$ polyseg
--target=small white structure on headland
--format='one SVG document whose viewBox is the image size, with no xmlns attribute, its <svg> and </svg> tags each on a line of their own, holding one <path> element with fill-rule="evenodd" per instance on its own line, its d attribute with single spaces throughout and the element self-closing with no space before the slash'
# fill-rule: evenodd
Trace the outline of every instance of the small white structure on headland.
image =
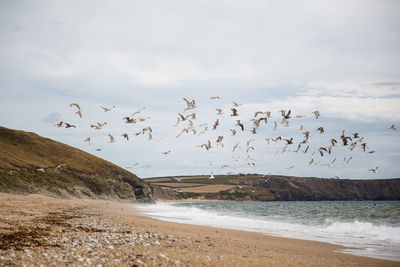
<svg viewBox="0 0 400 267">
<path fill-rule="evenodd" d="M 211 174 L 209 178 L 210 179 L 214 179 L 215 178 L 213 174 L 213 172 L 211 172 Z"/>
</svg>

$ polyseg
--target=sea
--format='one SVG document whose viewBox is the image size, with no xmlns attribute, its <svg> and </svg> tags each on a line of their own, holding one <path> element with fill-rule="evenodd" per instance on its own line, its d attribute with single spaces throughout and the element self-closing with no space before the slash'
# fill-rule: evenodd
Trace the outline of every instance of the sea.
<svg viewBox="0 0 400 267">
<path fill-rule="evenodd" d="M 140 211 L 151 217 L 166 221 L 189 224 L 201 225 L 258 232 L 270 235 L 309 240 L 313 240 L 346 246 L 341 252 L 382 259 L 394 260 L 400 262 L 400 201 L 299 201 L 247 202 L 234 201 L 232 202 L 188 202 L 143 204 L 136 206 Z"/>
</svg>

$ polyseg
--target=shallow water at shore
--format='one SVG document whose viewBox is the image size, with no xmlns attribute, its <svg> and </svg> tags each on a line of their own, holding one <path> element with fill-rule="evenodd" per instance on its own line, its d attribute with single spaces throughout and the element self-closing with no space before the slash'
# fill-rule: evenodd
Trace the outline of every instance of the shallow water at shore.
<svg viewBox="0 0 400 267">
<path fill-rule="evenodd" d="M 320 241 L 347 246 L 355 249 L 348 249 L 343 252 L 371 257 L 400 261 L 399 253 L 400 249 L 400 202 L 390 201 L 379 202 L 365 201 L 341 201 L 293 202 L 278 201 L 280 202 L 191 202 L 169 203 L 159 203 L 151 205 L 140 205 L 137 209 L 152 217 L 168 221 L 235 229 L 260 232 L 272 235 L 303 239 Z"/>
</svg>

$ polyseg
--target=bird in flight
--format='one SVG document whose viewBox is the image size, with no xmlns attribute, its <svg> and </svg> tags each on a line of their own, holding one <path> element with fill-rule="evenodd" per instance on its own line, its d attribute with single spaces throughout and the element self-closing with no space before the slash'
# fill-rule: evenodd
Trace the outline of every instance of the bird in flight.
<svg viewBox="0 0 400 267">
<path fill-rule="evenodd" d="M 213 96 L 211 97 L 210 98 L 210 99 L 215 100 L 216 99 L 220 99 L 220 96 Z"/>
<path fill-rule="evenodd" d="M 233 152 L 238 148 L 240 148 L 239 143 L 238 141 L 234 146 L 232 152 Z"/>
<path fill-rule="evenodd" d="M 241 104 L 236 103 L 234 100 L 233 103 L 235 107 L 239 107 Z"/>
<path fill-rule="evenodd" d="M 211 174 L 209 178 L 210 179 L 214 179 L 215 178 L 213 174 L 213 172 L 211 172 Z"/>
<path fill-rule="evenodd" d="M 132 169 L 140 163 L 135 162 L 137 163 L 135 163 L 132 165 L 125 168 L 129 169 Z"/>
<path fill-rule="evenodd" d="M 285 119 L 290 119 L 291 118 L 290 113 L 291 115 L 291 110 L 289 110 L 286 114 L 285 112 L 287 111 L 283 110 L 280 110 L 281 114 L 283 118 L 283 119 L 287 120 Z"/>
<path fill-rule="evenodd" d="M 397 130 L 397 129 L 393 123 L 389 128 L 391 130 Z"/>
<path fill-rule="evenodd" d="M 57 128 L 63 127 L 63 121 L 62 121 L 58 123 L 53 126 L 59 127 Z"/>
<path fill-rule="evenodd" d="M 369 171 L 373 172 L 371 173 L 376 173 L 378 170 L 378 166 L 377 166 L 373 169 L 369 169 Z"/>
<path fill-rule="evenodd" d="M 244 130 L 244 126 L 239 119 L 238 121 L 237 119 L 237 124 L 236 125 L 240 127 L 243 132 Z"/>
<path fill-rule="evenodd" d="M 79 115 L 80 118 L 82 118 L 82 114 L 81 110 L 77 110 L 79 111 L 74 112 Z"/>
<path fill-rule="evenodd" d="M 110 139 L 109 143 L 114 143 L 115 142 L 115 138 L 110 134 L 108 134 L 108 135 Z"/>
<path fill-rule="evenodd" d="M 336 161 L 336 157 L 335 160 L 334 158 L 330 164 L 325 164 L 326 166 L 331 167 L 332 167 L 333 163 Z"/>
<path fill-rule="evenodd" d="M 315 116 L 317 120 L 318 119 L 320 115 L 320 112 L 318 111 L 314 111 L 312 112 Z"/>
<path fill-rule="evenodd" d="M 68 123 L 63 123 L 65 124 L 65 128 L 76 128 L 76 126 Z"/>
<path fill-rule="evenodd" d="M 219 119 L 217 119 L 213 126 L 213 129 L 211 130 L 216 130 L 219 124 Z"/>
<path fill-rule="evenodd" d="M 91 145 L 90 140 L 91 140 L 90 137 L 87 137 L 84 141 L 84 142 L 88 142 L 89 145 Z"/>
<path fill-rule="evenodd" d="M 223 113 L 222 109 L 216 109 L 217 113 L 217 115 L 222 115 Z"/>
<path fill-rule="evenodd" d="M 64 166 L 68 165 L 66 164 L 61 164 L 57 166 L 56 167 L 54 170 L 54 175 L 58 169 L 63 167 Z"/>
<path fill-rule="evenodd" d="M 140 113 L 141 111 L 145 109 L 145 107 L 142 108 L 132 114 L 132 116 L 136 116 L 135 115 Z"/>
<path fill-rule="evenodd" d="M 81 110 L 80 106 L 78 106 L 80 105 L 76 103 L 72 103 L 71 102 L 70 107 L 75 106 L 77 108 L 79 109 L 77 110 Z"/>
<path fill-rule="evenodd" d="M 324 129 L 322 126 L 318 128 L 317 129 L 318 132 L 319 130 L 320 134 L 324 133 Z"/>
<path fill-rule="evenodd" d="M 192 98 L 192 101 L 187 100 L 189 99 L 184 98 L 183 99 L 186 103 L 187 107 L 184 109 L 185 111 L 189 110 L 194 109 L 198 106 L 195 105 L 195 102 Z"/>
<path fill-rule="evenodd" d="M 110 108 L 105 107 L 103 106 L 99 106 L 105 111 L 103 112 L 107 112 L 114 108 L 116 107 L 114 106 L 113 106 Z"/>
<path fill-rule="evenodd" d="M 240 114 L 237 113 L 237 109 L 233 108 L 231 108 L 232 113 L 231 116 L 237 116 Z"/>
<path fill-rule="evenodd" d="M 129 141 L 129 137 L 127 133 L 125 133 L 120 136 L 122 136 L 128 141 Z"/>
<path fill-rule="evenodd" d="M 166 155 L 170 153 L 172 151 L 170 150 L 169 150 L 165 152 L 162 152 L 162 154 Z"/>
</svg>

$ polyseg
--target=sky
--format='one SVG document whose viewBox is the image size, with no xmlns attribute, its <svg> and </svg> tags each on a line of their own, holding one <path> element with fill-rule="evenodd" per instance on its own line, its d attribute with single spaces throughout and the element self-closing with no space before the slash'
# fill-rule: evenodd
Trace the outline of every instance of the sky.
<svg viewBox="0 0 400 267">
<path fill-rule="evenodd" d="M 40 1 L 2 0 L 0 7 L 0 126 L 32 132 L 70 145 L 110 161 L 144 178 L 170 175 L 224 174 L 252 173 L 347 179 L 400 178 L 400 30 L 400 1 L 221 1 Z M 179 112 L 185 116 L 195 113 L 196 135 L 191 131 L 176 137 L 182 130 L 189 127 L 189 119 L 176 125 Z M 271 117 L 251 134 L 255 111 L 271 111 Z M 353 150 L 341 143 L 342 129 L 350 138 L 354 132 L 361 137 Z M 320 155 L 319 148 L 331 146 L 331 138 L 339 141 L 330 154 Z M 301 145 L 303 151 L 309 146 L 307 153 L 296 151 L 306 131 L 310 133 L 308 143 Z M 280 110 L 291 111 L 288 128 L 283 125 Z M 123 118 L 128 116 L 147 120 L 133 124 L 124 123 Z M 186 104 L 183 99 L 195 100 L 196 108 L 185 112 Z M 294 140 L 287 148 L 284 140 L 267 143 L 266 138 L 278 138 Z M 76 128 L 59 128 L 54 125 L 61 121 L 73 124 Z M 101 130 L 94 130 L 89 124 L 108 122 Z M 149 125 L 152 129 L 152 141 L 147 133 L 136 135 Z M 79 103 L 83 117 L 79 117 L 71 103 Z M 237 108 L 239 116 L 232 116 L 233 101 L 240 104 Z M 213 144 L 209 151 L 200 146 L 209 141 Z M 238 119 L 244 124 L 244 132 L 235 124 Z M 218 136 L 223 136 L 222 146 L 216 143 Z M 220 126 L 211 130 L 217 118 Z M 123 132 L 129 134 L 129 141 L 122 137 Z M 117 140 L 110 144 L 109 133 Z M 221 108 L 224 114 L 217 115 L 216 108 Z M 235 129 L 238 133 L 233 137 L 230 129 Z M 317 130 L 320 126 L 326 131 L 321 134 Z M 105 113 L 101 107 L 113 108 Z M 313 111 L 321 112 L 317 120 Z M 393 123 L 398 130 L 388 129 Z M 91 141 L 90 145 L 84 141 L 88 136 Z M 360 146 L 366 142 L 366 152 Z M 205 122 L 209 129 L 203 133 Z M 275 121 L 278 127 L 273 131 Z"/>
</svg>

